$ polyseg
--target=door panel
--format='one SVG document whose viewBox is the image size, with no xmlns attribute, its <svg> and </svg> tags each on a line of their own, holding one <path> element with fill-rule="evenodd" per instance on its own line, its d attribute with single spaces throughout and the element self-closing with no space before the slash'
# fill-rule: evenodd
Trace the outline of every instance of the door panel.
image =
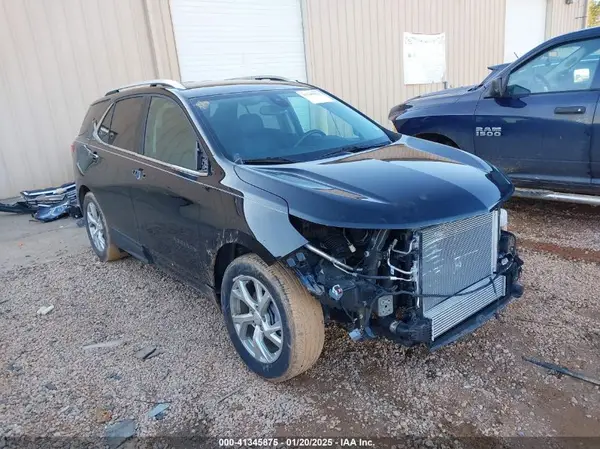
<svg viewBox="0 0 600 449">
<path fill-rule="evenodd" d="M 499 167 L 516 180 L 523 180 L 535 183 L 590 183 L 589 155 L 591 140 L 592 123 L 599 94 L 595 91 L 574 92 L 552 93 L 531 95 L 518 98 L 485 98 L 479 101 L 476 112 L 476 124 L 475 149 L 477 155 Z"/>
<path fill-rule="evenodd" d="M 141 242 L 156 262 L 186 277 L 197 277 L 200 263 L 200 255 L 206 248 L 199 234 L 199 227 L 203 214 L 203 205 L 208 191 L 194 181 L 207 176 L 197 171 L 198 137 L 181 106 L 169 98 L 162 96 L 151 96 L 145 126 L 143 142 L 143 155 L 131 176 L 135 181 L 132 191 L 132 196 Z"/>
<path fill-rule="evenodd" d="M 145 99 L 139 96 L 125 98 L 116 102 L 105 115 L 86 148 L 78 149 L 78 154 L 83 153 L 82 161 L 93 157 L 94 162 L 88 165 L 85 174 L 85 183 L 95 195 L 104 212 L 108 224 L 114 232 L 114 237 L 120 247 L 125 250 L 137 253 L 136 243 L 139 239 L 131 195 L 131 187 L 134 180 L 131 175 L 132 170 L 136 168 L 138 164 L 136 160 L 140 142 L 141 121 L 145 104 Z"/>
<path fill-rule="evenodd" d="M 203 248 L 199 236 L 198 223 L 202 214 L 198 189 L 193 181 L 186 176 L 178 174 L 175 169 L 160 166 L 151 161 L 145 160 L 138 163 L 138 170 L 142 170 L 142 176 L 130 175 L 135 181 L 132 191 L 132 197 L 137 220 L 141 243 L 147 249 L 154 260 L 158 263 L 177 270 L 182 269 L 193 273 L 198 269 L 199 255 Z"/>
<path fill-rule="evenodd" d="M 599 95 L 598 89 L 600 78 L 598 68 L 600 56 L 600 38 L 567 42 L 541 51 L 519 64 L 507 74 L 503 75 L 506 88 L 501 98 L 481 98 L 476 110 L 476 124 L 475 151 L 481 157 L 488 160 L 508 173 L 513 180 L 528 183 L 535 187 L 560 187 L 566 184 L 573 188 L 589 186 L 591 182 L 590 159 L 593 120 Z"/>
</svg>

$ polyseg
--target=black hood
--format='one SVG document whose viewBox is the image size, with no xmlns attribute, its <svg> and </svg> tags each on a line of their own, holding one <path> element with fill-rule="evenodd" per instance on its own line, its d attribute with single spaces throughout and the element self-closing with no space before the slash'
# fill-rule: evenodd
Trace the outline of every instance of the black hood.
<svg viewBox="0 0 600 449">
<path fill-rule="evenodd" d="M 241 180 L 283 198 L 288 204 L 290 214 L 312 222 L 331 226 L 357 228 L 418 228 L 455 220 L 487 212 L 509 197 L 514 189 L 509 180 L 494 168 L 475 156 L 443 145 L 407 136 L 403 136 L 398 142 L 384 147 L 334 158 L 290 164 L 265 166 L 237 165 L 235 170 Z"/>
</svg>

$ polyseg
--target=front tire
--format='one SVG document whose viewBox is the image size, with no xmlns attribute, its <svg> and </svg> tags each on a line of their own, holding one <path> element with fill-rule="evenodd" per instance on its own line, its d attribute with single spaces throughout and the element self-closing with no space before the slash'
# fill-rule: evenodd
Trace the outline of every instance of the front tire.
<svg viewBox="0 0 600 449">
<path fill-rule="evenodd" d="M 95 196 L 89 191 L 85 196 L 83 202 L 83 214 L 85 221 L 87 234 L 92 248 L 100 260 L 100 261 L 105 262 L 117 260 L 123 257 L 124 255 L 117 246 L 112 243 L 108 226 L 103 212 Z"/>
<path fill-rule="evenodd" d="M 225 323 L 233 344 L 245 364 L 258 375 L 272 382 L 282 382 L 296 376 L 309 369 L 316 361 L 320 355 L 324 344 L 324 322 L 322 308 L 319 302 L 311 296 L 295 275 L 286 267 L 280 263 L 269 266 L 255 254 L 247 254 L 236 259 L 226 268 L 221 289 L 221 302 Z"/>
</svg>

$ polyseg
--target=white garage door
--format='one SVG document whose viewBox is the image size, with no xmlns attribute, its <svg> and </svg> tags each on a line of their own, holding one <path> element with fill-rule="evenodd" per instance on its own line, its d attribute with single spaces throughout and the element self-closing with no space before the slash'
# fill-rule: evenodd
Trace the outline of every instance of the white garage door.
<svg viewBox="0 0 600 449">
<path fill-rule="evenodd" d="M 547 0 L 507 0 L 506 5 L 505 28 L 505 51 L 504 62 L 511 62 L 521 56 L 541 43 L 545 40 L 546 8 Z"/>
<path fill-rule="evenodd" d="M 182 81 L 197 81 L 228 78 L 253 75 L 276 75 L 306 81 L 306 70 L 300 0 L 171 0 L 171 10 Z"/>
</svg>

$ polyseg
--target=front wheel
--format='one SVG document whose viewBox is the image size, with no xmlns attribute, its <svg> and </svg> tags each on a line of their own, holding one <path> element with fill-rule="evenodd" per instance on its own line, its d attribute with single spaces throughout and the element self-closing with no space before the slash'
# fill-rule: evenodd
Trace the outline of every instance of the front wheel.
<svg viewBox="0 0 600 449">
<path fill-rule="evenodd" d="M 281 382 L 297 376 L 311 367 L 319 357 L 324 343 L 324 322 L 322 308 L 319 302 L 313 298 L 291 271 L 280 263 L 269 266 L 256 255 L 248 254 L 235 259 L 225 271 L 221 292 L 221 302 L 226 326 L 233 344 L 241 358 L 250 369 L 265 379 L 275 382 Z"/>
</svg>

